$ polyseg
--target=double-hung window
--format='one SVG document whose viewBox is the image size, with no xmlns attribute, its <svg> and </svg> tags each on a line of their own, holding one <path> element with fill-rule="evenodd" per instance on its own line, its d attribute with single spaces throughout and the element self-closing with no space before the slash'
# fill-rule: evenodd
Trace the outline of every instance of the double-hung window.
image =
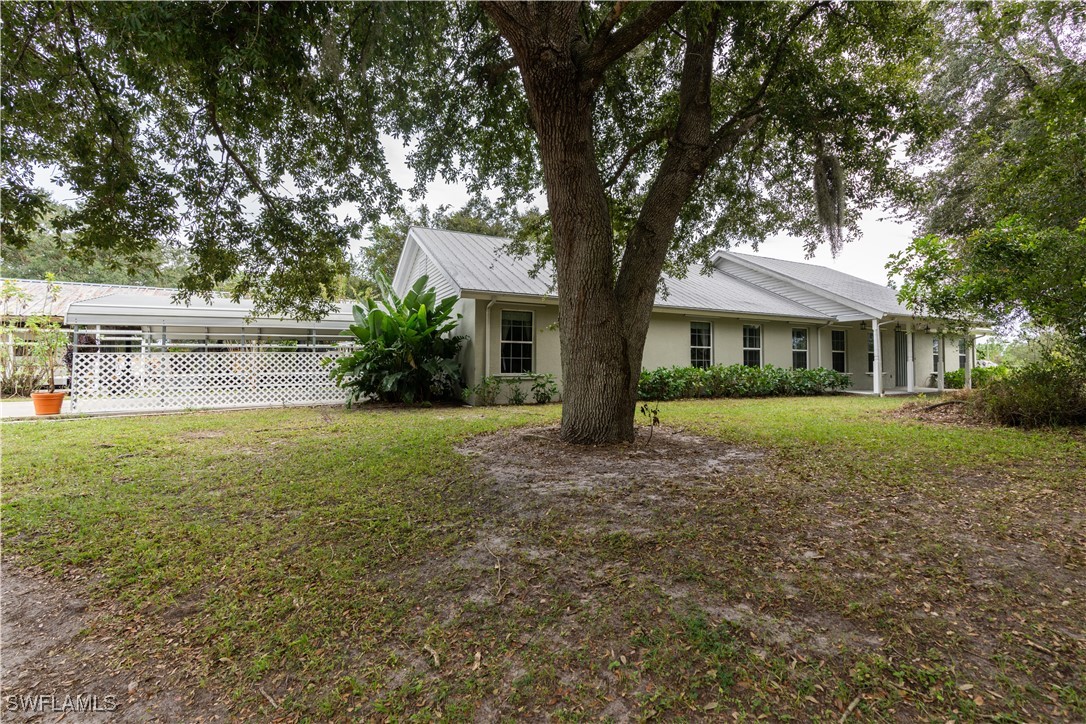
<svg viewBox="0 0 1086 724">
<path fill-rule="evenodd" d="M 959 343 L 959 369 L 965 369 L 967 362 L 967 356 L 968 352 L 966 339 L 962 339 Z"/>
<path fill-rule="evenodd" d="M 874 348 L 875 341 L 874 336 L 875 332 L 868 332 L 868 372 L 874 374 L 874 369 L 875 347 Z"/>
<path fill-rule="evenodd" d="M 690 323 L 690 363 L 692 367 L 706 368 L 712 365 L 712 326 L 710 322 L 700 322 L 696 321 Z"/>
<path fill-rule="evenodd" d="M 792 329 L 792 365 L 793 369 L 808 369 L 808 329 L 803 329 Z"/>
<path fill-rule="evenodd" d="M 500 356 L 500 369 L 502 374 L 525 374 L 533 372 L 533 312 L 527 311 L 502 310 L 501 315 Z"/>
<path fill-rule="evenodd" d="M 743 365 L 753 367 L 760 367 L 762 362 L 761 335 L 761 328 L 757 325 L 744 325 L 742 331 L 743 353 Z"/>
<path fill-rule="evenodd" d="M 832 369 L 843 374 L 847 371 L 847 359 L 846 336 L 845 330 L 831 330 L 831 345 Z"/>
<path fill-rule="evenodd" d="M 932 338 L 933 362 L 933 370 L 937 373 L 940 368 L 940 352 L 939 337 Z"/>
</svg>

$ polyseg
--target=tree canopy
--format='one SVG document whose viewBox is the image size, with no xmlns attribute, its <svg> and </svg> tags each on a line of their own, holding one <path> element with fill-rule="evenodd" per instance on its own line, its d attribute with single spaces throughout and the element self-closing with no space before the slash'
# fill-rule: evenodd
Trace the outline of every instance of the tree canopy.
<svg viewBox="0 0 1086 724">
<path fill-rule="evenodd" d="M 962 328 L 979 319 L 1002 323 L 1025 321 L 1058 332 L 1086 349 L 1086 124 L 1086 6 L 1078 2 L 955 6 L 944 9 L 945 35 L 931 72 L 931 94 L 955 119 L 947 133 L 929 148 L 929 157 L 938 167 L 928 175 L 922 218 L 927 233 L 890 261 L 890 272 L 902 276 L 901 297 L 916 308 Z"/>
<path fill-rule="evenodd" d="M 511 199 L 531 198 L 542 186 L 532 115 L 505 42 L 481 5 L 470 4 L 297 3 L 3 3 L 3 231 L 5 245 L 24 246 L 46 203 L 32 178 L 34 168 L 48 165 L 79 200 L 79 207 L 56 218 L 58 228 L 74 231 L 75 248 L 137 255 L 178 236 L 191 246 L 195 265 L 182 286 L 204 292 L 238 274 L 237 290 L 273 308 L 321 311 L 322 287 L 346 271 L 345 249 L 362 222 L 374 222 L 400 200 L 381 153 L 381 134 L 414 142 L 411 164 L 420 187 L 438 174 L 475 190 L 497 186 Z M 825 3 L 702 7 L 659 24 L 650 5 L 587 3 L 577 7 L 577 25 L 600 44 L 606 34 L 638 35 L 636 44 L 614 59 L 593 99 L 597 132 L 595 155 L 607 184 L 618 248 L 633 224 L 676 122 L 685 25 L 714 21 L 720 49 L 711 101 L 721 114 L 736 113 L 732 125 L 751 125 L 740 151 L 715 165 L 683 210 L 672 258 L 679 266 L 716 245 L 762 239 L 785 228 L 817 243 L 819 224 L 811 189 L 812 166 L 820 153 L 839 159 L 849 175 L 844 227 L 904 177 L 891 161 L 891 144 L 905 132 L 922 133 L 923 124 L 909 84 L 928 19 L 916 8 Z"/>
<path fill-rule="evenodd" d="M 68 234 L 63 235 L 37 230 L 28 233 L 25 243 L 17 247 L 5 244 L 0 251 L 0 275 L 13 278 L 45 279 L 49 274 L 59 281 L 175 287 L 188 266 L 184 250 L 159 243 L 138 256 L 123 257 L 107 249 L 91 255 L 75 255 L 70 248 Z M 53 213 L 67 213 L 63 207 L 53 206 Z"/>
</svg>

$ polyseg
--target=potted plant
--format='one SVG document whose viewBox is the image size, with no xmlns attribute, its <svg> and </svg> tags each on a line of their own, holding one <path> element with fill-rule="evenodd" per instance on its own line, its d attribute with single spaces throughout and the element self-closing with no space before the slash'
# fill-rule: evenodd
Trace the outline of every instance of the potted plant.
<svg viewBox="0 0 1086 724">
<path fill-rule="evenodd" d="M 46 415 L 59 414 L 66 392 L 57 392 L 55 382 L 55 369 L 60 363 L 69 343 L 69 333 L 57 323 L 47 318 L 29 318 L 27 322 L 27 328 L 31 334 L 30 350 L 38 366 L 44 370 L 48 380 L 48 390 L 31 392 L 31 397 L 36 415 Z"/>
</svg>

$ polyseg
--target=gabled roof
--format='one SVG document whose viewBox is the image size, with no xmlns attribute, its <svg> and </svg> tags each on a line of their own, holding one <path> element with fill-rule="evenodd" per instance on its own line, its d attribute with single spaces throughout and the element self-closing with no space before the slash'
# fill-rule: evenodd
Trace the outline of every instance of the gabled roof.
<svg viewBox="0 0 1086 724">
<path fill-rule="evenodd" d="M 396 286 L 398 290 L 409 282 L 407 265 L 413 256 L 409 245 L 415 244 L 452 280 L 462 295 L 514 295 L 554 299 L 553 268 L 545 267 L 533 278 L 530 274 L 536 263 L 532 256 L 516 257 L 506 251 L 510 239 L 469 233 L 411 227 L 396 276 Z M 654 306 L 665 309 L 690 310 L 827 320 L 828 316 L 800 303 L 753 285 L 714 269 L 706 276 L 698 266 L 691 266 L 685 278 L 663 277 L 665 293 L 658 293 Z"/>
<path fill-rule="evenodd" d="M 822 293 L 836 300 L 854 307 L 861 311 L 876 311 L 880 316 L 912 316 L 913 312 L 898 302 L 896 292 L 891 288 L 823 266 L 801 262 L 790 261 L 734 252 L 718 252 L 714 257 L 734 260 L 738 263 L 753 267 L 806 289 Z"/>
</svg>

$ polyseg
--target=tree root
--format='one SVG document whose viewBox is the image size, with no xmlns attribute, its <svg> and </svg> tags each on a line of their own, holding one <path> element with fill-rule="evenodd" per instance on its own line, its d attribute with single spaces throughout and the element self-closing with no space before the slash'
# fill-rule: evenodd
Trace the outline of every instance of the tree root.
<svg viewBox="0 0 1086 724">
<path fill-rule="evenodd" d="M 950 400 L 948 401 L 944 401 L 924 407 L 921 411 L 930 411 L 944 406 L 956 404 L 965 404 L 966 400 Z"/>
</svg>

